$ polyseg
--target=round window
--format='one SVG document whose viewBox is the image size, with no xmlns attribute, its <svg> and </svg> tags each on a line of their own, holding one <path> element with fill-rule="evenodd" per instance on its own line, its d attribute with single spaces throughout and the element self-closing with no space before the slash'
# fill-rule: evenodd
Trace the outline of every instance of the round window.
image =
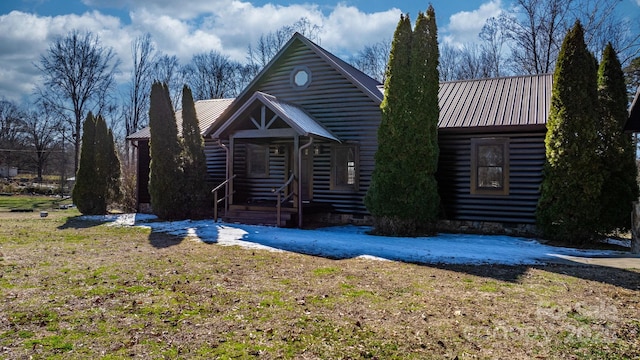
<svg viewBox="0 0 640 360">
<path fill-rule="evenodd" d="M 294 81 L 296 85 L 301 87 L 307 84 L 309 77 L 308 73 L 304 70 L 300 70 L 295 73 L 294 77 Z"/>
<path fill-rule="evenodd" d="M 295 67 L 291 74 L 291 80 L 292 86 L 299 88 L 306 88 L 311 82 L 311 74 L 309 70 L 306 66 Z"/>
</svg>

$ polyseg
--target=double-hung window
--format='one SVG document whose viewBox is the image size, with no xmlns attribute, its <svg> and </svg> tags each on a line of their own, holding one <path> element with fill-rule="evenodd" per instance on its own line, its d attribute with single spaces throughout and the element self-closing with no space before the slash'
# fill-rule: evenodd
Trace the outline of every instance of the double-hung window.
<svg viewBox="0 0 640 360">
<path fill-rule="evenodd" d="M 331 186 L 332 190 L 356 191 L 358 188 L 358 150 L 356 145 L 337 145 L 333 147 L 332 156 L 332 166 Z"/>
<path fill-rule="evenodd" d="M 509 195 L 509 142 L 508 138 L 473 138 L 471 141 L 471 193 L 481 195 Z"/>
</svg>

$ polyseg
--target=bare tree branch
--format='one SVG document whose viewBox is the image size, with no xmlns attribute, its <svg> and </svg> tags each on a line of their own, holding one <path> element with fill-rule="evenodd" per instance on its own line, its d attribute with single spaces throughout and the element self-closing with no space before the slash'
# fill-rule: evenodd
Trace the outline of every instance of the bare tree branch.
<svg viewBox="0 0 640 360">
<path fill-rule="evenodd" d="M 74 170 L 77 171 L 80 152 L 81 132 L 81 125 L 83 119 L 89 111 L 99 114 L 110 110 L 109 105 L 110 96 L 115 86 L 114 78 L 118 68 L 119 62 L 112 48 L 106 48 L 102 46 L 99 38 L 90 32 L 81 33 L 75 29 L 64 37 L 57 38 L 50 46 L 46 53 L 40 57 L 40 61 L 36 66 L 43 75 L 44 83 L 36 92 L 41 103 L 59 113 L 66 113 L 65 118 L 69 120 L 75 135 L 73 141 L 75 149 L 75 155 Z"/>
</svg>

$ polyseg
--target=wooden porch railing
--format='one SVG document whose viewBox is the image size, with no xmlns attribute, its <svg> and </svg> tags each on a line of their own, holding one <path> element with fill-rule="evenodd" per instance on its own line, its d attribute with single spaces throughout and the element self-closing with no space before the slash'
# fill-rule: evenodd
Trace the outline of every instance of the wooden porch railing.
<svg viewBox="0 0 640 360">
<path fill-rule="evenodd" d="M 232 177 L 228 178 L 223 182 L 210 191 L 214 194 L 214 221 L 218 221 L 218 205 L 221 201 L 225 201 L 225 214 L 228 210 L 227 200 L 230 196 L 227 185 L 237 176 L 233 175 Z M 225 196 L 218 200 L 218 191 L 223 187 L 225 187 Z"/>
<path fill-rule="evenodd" d="M 281 210 L 282 204 L 288 200 L 294 195 L 294 191 L 290 192 L 288 195 L 281 199 L 282 192 L 292 183 L 295 178 L 295 174 L 291 174 L 290 178 L 283 184 L 280 188 L 272 190 L 273 192 L 277 194 L 277 201 L 276 205 L 277 211 L 277 226 L 280 227 L 281 215 Z"/>
</svg>

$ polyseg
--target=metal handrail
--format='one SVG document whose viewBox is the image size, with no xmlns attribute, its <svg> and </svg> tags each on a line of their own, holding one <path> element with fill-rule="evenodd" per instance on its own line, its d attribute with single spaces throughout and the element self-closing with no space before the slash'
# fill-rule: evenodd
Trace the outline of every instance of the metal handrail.
<svg viewBox="0 0 640 360">
<path fill-rule="evenodd" d="M 226 185 L 230 183 L 236 176 L 238 174 L 234 174 L 233 176 L 227 179 L 210 191 L 214 194 L 214 221 L 218 221 L 218 205 L 221 201 L 225 200 L 231 196 L 226 189 Z M 218 199 L 218 190 L 219 190 L 224 186 L 225 188 L 225 196 L 220 199 Z M 225 205 L 225 207 L 225 213 L 227 210 Z"/>
<path fill-rule="evenodd" d="M 282 203 L 286 201 L 293 196 L 294 192 L 292 192 L 283 199 L 281 201 L 281 195 L 282 191 L 288 187 L 293 181 L 295 178 L 295 174 L 291 174 L 290 178 L 279 188 L 278 189 L 274 189 L 273 192 L 277 193 L 277 205 L 276 203 L 277 211 L 277 226 L 280 227 L 281 211 Z"/>
<path fill-rule="evenodd" d="M 211 193 L 217 192 L 222 186 L 224 186 L 237 176 L 237 174 L 234 174 L 233 176 L 227 179 L 213 189 L 212 188 Z"/>
</svg>

